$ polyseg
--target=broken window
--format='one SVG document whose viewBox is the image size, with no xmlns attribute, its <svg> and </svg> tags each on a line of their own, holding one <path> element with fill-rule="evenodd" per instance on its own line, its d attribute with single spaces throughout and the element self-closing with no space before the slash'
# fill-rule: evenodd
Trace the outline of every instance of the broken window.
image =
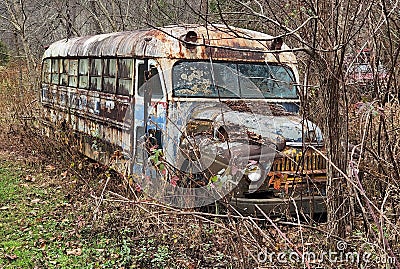
<svg viewBox="0 0 400 269">
<path fill-rule="evenodd" d="M 133 63 L 133 59 L 118 59 L 118 83 L 117 94 L 124 95 L 129 95 L 130 92 L 132 92 L 132 85 Z"/>
<path fill-rule="evenodd" d="M 103 79 L 103 88 L 104 92 L 111 93 L 115 93 L 116 91 L 116 59 L 104 59 Z"/>
<path fill-rule="evenodd" d="M 159 75 L 157 67 L 154 65 L 150 65 L 149 70 L 146 70 L 144 64 L 140 64 L 139 67 L 139 72 L 143 72 L 141 73 L 143 74 L 139 73 L 139 86 L 140 86 L 138 90 L 140 96 L 144 96 L 144 95 L 146 91 L 151 92 L 151 98 L 160 98 L 160 100 L 163 96 L 163 93 L 162 88 L 160 75 Z"/>
<path fill-rule="evenodd" d="M 144 84 L 145 80 L 145 73 L 147 70 L 147 68 L 144 63 L 140 63 L 138 66 L 138 89 L 140 89 L 140 87 Z"/>
<path fill-rule="evenodd" d="M 78 85 L 78 59 L 73 59 L 69 60 L 68 78 L 69 83 L 67 84 L 72 87 L 77 87 Z"/>
<path fill-rule="evenodd" d="M 57 59 L 52 59 L 51 70 L 51 83 L 54 84 L 58 85 L 59 81 L 59 60 Z"/>
<path fill-rule="evenodd" d="M 102 85 L 101 81 L 102 69 L 102 60 L 100 59 L 90 59 L 90 89 L 92 90 L 96 90 L 101 91 L 101 87 Z"/>
<path fill-rule="evenodd" d="M 89 59 L 80 59 L 79 62 L 79 88 L 87 89 L 88 87 L 88 75 Z"/>
<path fill-rule="evenodd" d="M 68 76 L 69 64 L 69 60 L 67 59 L 61 59 L 60 62 L 60 85 L 67 86 L 68 84 Z"/>
<path fill-rule="evenodd" d="M 174 96 L 181 97 L 242 98 L 298 98 L 295 83 L 295 78 L 291 69 L 283 65 L 271 65 L 264 63 L 244 63 L 220 62 L 211 64 L 210 62 L 178 62 L 173 68 L 173 90 Z"/>
<path fill-rule="evenodd" d="M 51 59 L 46 59 L 43 61 L 42 70 L 42 82 L 48 84 L 51 82 Z"/>
</svg>

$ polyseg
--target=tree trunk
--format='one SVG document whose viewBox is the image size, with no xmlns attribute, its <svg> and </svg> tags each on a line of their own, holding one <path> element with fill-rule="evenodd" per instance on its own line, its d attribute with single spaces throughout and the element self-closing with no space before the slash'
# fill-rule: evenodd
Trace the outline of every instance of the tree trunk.
<svg viewBox="0 0 400 269">
<path fill-rule="evenodd" d="M 320 67 L 321 90 L 324 103 L 324 129 L 325 143 L 327 151 L 327 155 L 330 161 L 327 167 L 327 205 L 329 230 L 334 234 L 344 238 L 352 230 L 353 224 L 353 208 L 351 205 L 351 187 L 347 181 L 339 171 L 339 169 L 346 174 L 348 161 L 347 154 L 347 147 L 348 143 L 347 134 L 347 114 L 344 106 L 345 102 L 344 87 L 341 83 L 340 79 L 340 69 L 337 69 L 337 72 Z"/>
</svg>

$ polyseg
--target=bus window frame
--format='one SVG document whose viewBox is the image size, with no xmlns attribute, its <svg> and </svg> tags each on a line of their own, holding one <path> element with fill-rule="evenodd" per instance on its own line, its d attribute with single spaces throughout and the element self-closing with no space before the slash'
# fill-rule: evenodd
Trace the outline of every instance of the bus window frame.
<svg viewBox="0 0 400 269">
<path fill-rule="evenodd" d="M 104 67 L 103 60 L 101 57 L 89 57 L 89 68 L 88 72 L 89 76 L 89 82 L 88 91 L 101 92 L 105 92 L 101 90 L 104 88 L 103 87 L 103 71 Z M 97 70 L 99 71 L 94 76 L 92 73 L 92 61 L 97 61 L 95 60 L 100 60 L 101 66 L 101 70 Z M 92 78 L 97 78 L 95 87 L 92 87 Z M 98 87 L 98 84 L 97 79 L 101 80 L 100 81 L 100 87 Z"/>
<path fill-rule="evenodd" d="M 117 70 L 116 77 L 116 95 L 123 96 L 130 96 L 134 95 L 135 75 L 135 69 L 136 71 L 135 64 L 135 59 L 132 57 L 116 57 Z M 130 72 L 130 78 L 122 77 L 120 77 L 119 62 L 125 60 L 130 60 L 132 65 L 131 68 L 132 69 Z M 128 90 L 128 94 L 121 93 L 120 89 L 119 91 L 120 80 L 126 80 L 126 81 L 130 80 L 131 82 L 131 84 Z"/>
<path fill-rule="evenodd" d="M 135 95 L 144 98 L 144 93 L 140 93 L 139 90 L 142 85 L 146 82 L 146 79 L 144 73 L 142 76 L 144 80 L 142 84 L 140 84 L 140 65 L 146 65 L 146 61 L 147 62 L 147 66 L 145 66 L 144 70 L 146 71 L 150 71 L 150 67 L 154 67 L 157 69 L 157 73 L 159 78 L 162 94 L 162 97 L 159 96 L 155 97 L 152 96 L 151 99 L 156 99 L 164 101 L 166 101 L 167 97 L 166 86 L 161 66 L 156 60 L 152 59 L 145 59 L 147 60 L 140 59 L 136 59 L 135 66 Z"/>
<path fill-rule="evenodd" d="M 117 57 L 102 57 L 102 66 L 101 81 L 101 92 L 116 95 L 117 93 Z M 112 82 L 111 82 L 112 86 L 111 90 L 110 91 L 108 87 L 105 87 L 106 83 L 106 79 L 107 81 L 114 81 Z M 113 72 L 110 66 L 114 66 L 114 76 L 110 75 Z M 108 72 L 106 77 L 105 71 L 108 67 Z M 111 63 L 114 62 L 113 64 Z"/>
<path fill-rule="evenodd" d="M 260 99 L 273 100 L 293 100 L 297 101 L 300 100 L 300 92 L 297 84 L 298 78 L 296 75 L 295 71 L 292 66 L 286 63 L 262 62 L 254 62 L 236 61 L 232 60 L 228 61 L 222 60 L 220 61 L 213 61 L 213 64 L 226 63 L 230 63 L 238 65 L 241 64 L 251 64 L 249 63 L 258 64 L 265 64 L 271 66 L 282 66 L 286 70 L 290 71 L 293 77 L 293 87 L 295 88 L 297 97 L 291 97 L 293 98 L 287 97 L 282 98 L 280 97 L 272 97 L 274 98 L 264 97 Z M 203 99 L 205 98 L 210 100 L 215 99 L 236 99 L 240 98 L 243 99 L 256 100 L 259 98 L 254 98 L 240 97 L 234 98 L 225 96 L 221 97 L 217 96 L 208 97 L 204 96 L 176 96 L 174 90 L 174 67 L 178 64 L 182 62 L 192 62 L 197 63 L 195 62 L 211 63 L 207 60 L 191 59 L 180 59 L 172 64 L 171 71 L 171 82 L 172 88 L 171 95 L 173 100 L 192 99 L 194 100 L 199 99 Z"/>
<path fill-rule="evenodd" d="M 58 70 L 59 74 L 59 80 L 58 85 L 64 87 L 69 87 L 69 62 L 70 58 L 58 58 L 59 68 Z M 65 79 L 65 81 L 62 80 Z"/>
<path fill-rule="evenodd" d="M 59 62 L 61 58 L 57 58 L 53 57 L 49 59 L 51 59 L 51 79 L 50 84 L 53 85 L 59 85 L 60 80 L 59 63 Z M 54 79 L 57 82 L 53 82 Z"/>
<path fill-rule="evenodd" d="M 78 82 L 77 87 L 78 89 L 82 89 L 89 90 L 90 88 L 90 80 L 89 76 L 90 70 L 89 72 L 90 66 L 90 58 L 88 57 L 79 57 L 78 60 Z M 81 73 L 81 63 L 84 59 L 85 60 L 87 61 L 86 68 L 86 73 L 85 75 L 82 71 Z M 86 82 L 86 87 L 82 87 L 81 84 L 81 78 L 84 78 L 82 77 L 86 77 L 87 81 Z"/>
<path fill-rule="evenodd" d="M 42 69 L 41 80 L 42 84 L 46 84 L 49 85 L 51 84 L 52 74 L 52 58 L 44 58 L 42 62 Z M 44 65 L 45 67 L 45 62 L 47 62 L 48 68 L 49 69 L 45 70 Z"/>
<path fill-rule="evenodd" d="M 79 58 L 75 58 L 70 57 L 72 58 L 68 58 L 68 87 L 77 88 L 78 88 L 79 78 Z M 74 70 L 73 71 L 74 62 L 76 65 L 76 69 Z M 75 86 L 73 83 L 73 78 L 75 78 Z M 75 71 L 75 73 L 72 72 Z"/>
</svg>

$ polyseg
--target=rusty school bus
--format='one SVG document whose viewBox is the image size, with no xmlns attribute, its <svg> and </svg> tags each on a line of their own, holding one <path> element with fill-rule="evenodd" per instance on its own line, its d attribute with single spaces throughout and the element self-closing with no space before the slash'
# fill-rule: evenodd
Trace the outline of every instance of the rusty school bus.
<svg viewBox="0 0 400 269">
<path fill-rule="evenodd" d="M 256 31 L 218 25 L 205 27 L 189 25 L 79 37 L 55 42 L 45 51 L 42 64 L 42 78 L 41 99 L 44 109 L 43 118 L 48 130 L 66 129 L 72 131 L 76 140 L 75 146 L 86 155 L 132 177 L 149 196 L 177 207 L 196 207 L 210 204 L 223 198 L 241 212 L 247 214 L 258 212 L 256 205 L 267 213 L 293 213 L 294 209 L 318 213 L 325 211 L 324 203 L 326 175 L 326 161 L 308 146 L 323 150 L 323 140 L 320 128 L 299 115 L 298 74 L 296 57 L 282 40 Z"/>
</svg>

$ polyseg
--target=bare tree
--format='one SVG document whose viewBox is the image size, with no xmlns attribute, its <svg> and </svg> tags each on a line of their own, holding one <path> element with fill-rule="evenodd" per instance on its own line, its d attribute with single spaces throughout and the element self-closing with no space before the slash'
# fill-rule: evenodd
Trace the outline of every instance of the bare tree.
<svg viewBox="0 0 400 269">
<path fill-rule="evenodd" d="M 398 197 L 400 173 L 398 161 L 400 156 L 398 118 L 400 36 L 400 20 L 398 12 L 398 1 L 370 1 L 352 0 L 330 1 L 314 0 L 279 1 L 205 0 L 199 1 L 181 0 L 141 1 L 119 0 L 77 1 L 73 0 L 49 1 L 4 0 L 0 8 L 0 29 L 10 46 L 26 59 L 29 69 L 33 69 L 38 62 L 46 45 L 63 38 L 173 24 L 196 23 L 202 24 L 219 23 L 254 29 L 281 37 L 297 52 L 301 65 L 303 88 L 304 117 L 313 120 L 323 127 L 329 163 L 328 170 L 328 222 L 330 232 L 344 238 L 355 229 L 354 216 L 358 207 L 362 213 L 366 233 L 374 234 L 373 227 L 377 229 L 382 248 L 391 252 L 391 242 L 384 238 L 384 230 L 394 227 L 393 221 L 384 213 L 389 204 L 394 217 L 399 215 Z M 364 48 L 371 49 L 370 62 L 374 79 L 371 85 L 362 89 L 358 83 L 349 83 L 355 60 Z M 387 76 L 380 80 L 383 65 Z M 363 107 L 355 109 L 354 104 Z M 400 234 L 394 229 L 394 236 Z"/>
</svg>

